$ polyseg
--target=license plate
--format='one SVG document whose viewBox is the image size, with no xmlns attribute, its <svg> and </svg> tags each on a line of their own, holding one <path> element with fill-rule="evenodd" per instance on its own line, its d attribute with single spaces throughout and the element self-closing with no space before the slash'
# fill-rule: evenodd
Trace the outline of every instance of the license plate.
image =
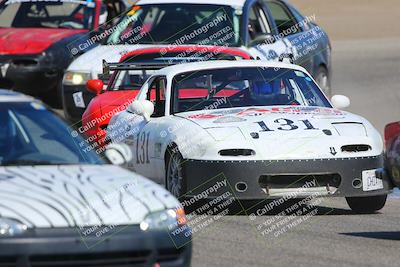
<svg viewBox="0 0 400 267">
<path fill-rule="evenodd" d="M 85 105 L 83 97 L 83 93 L 81 92 L 77 92 L 73 94 L 73 99 L 76 107 L 83 108 L 85 108 Z"/>
<path fill-rule="evenodd" d="M 363 190 L 364 191 L 369 191 L 383 189 L 383 183 L 382 179 L 377 178 L 376 175 L 376 169 L 372 169 L 374 170 L 366 170 L 362 172 Z"/>
</svg>

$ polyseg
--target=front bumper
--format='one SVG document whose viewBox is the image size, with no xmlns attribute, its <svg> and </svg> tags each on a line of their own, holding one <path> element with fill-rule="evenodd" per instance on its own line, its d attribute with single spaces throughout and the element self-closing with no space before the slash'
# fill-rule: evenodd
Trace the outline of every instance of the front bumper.
<svg viewBox="0 0 400 267">
<path fill-rule="evenodd" d="M 62 80 L 63 70 L 58 67 L 53 65 L 49 58 L 42 54 L 38 54 L 34 55 L 0 55 L 0 87 L 10 89 L 12 89 L 33 95 L 39 95 L 46 92 L 57 89 L 58 83 Z"/>
<path fill-rule="evenodd" d="M 191 239 L 183 236 L 171 238 L 167 231 L 142 232 L 138 226 L 127 226 L 114 234 L 102 240 L 98 238 L 87 238 L 83 239 L 79 234 L 79 230 L 71 228 L 59 229 L 46 229 L 36 230 L 34 235 L 29 237 L 0 238 L 0 266 L 22 266 L 26 267 L 35 266 L 147 266 L 154 266 L 157 262 L 161 266 L 190 266 L 192 245 L 191 244 Z M 178 246 L 181 242 L 182 246 Z"/>
<path fill-rule="evenodd" d="M 74 122 L 78 122 L 82 120 L 82 116 L 87 107 L 90 102 L 96 95 L 92 93 L 87 90 L 85 85 L 67 85 L 63 84 L 62 87 L 63 87 L 62 91 L 63 105 L 64 112 L 68 120 Z M 82 101 L 83 99 L 84 106 L 77 106 L 74 100 L 74 94 L 78 93 L 79 99 L 82 96 Z"/>
<path fill-rule="evenodd" d="M 317 193 L 328 196 L 343 196 L 347 197 L 362 196 L 367 196 L 387 194 L 392 188 L 386 174 L 383 170 L 383 155 L 378 156 L 351 158 L 315 159 L 307 160 L 275 160 L 253 161 L 215 161 L 187 160 L 182 164 L 186 180 L 184 187 L 187 193 L 185 197 L 192 197 L 200 193 L 196 191 L 206 184 L 212 183 L 213 178 L 217 183 L 217 180 L 226 179 L 229 185 L 228 190 L 233 192 L 238 199 L 258 199 L 280 197 L 292 193 L 297 193 L 298 198 Z M 378 175 L 383 181 L 383 189 L 368 191 L 363 191 L 362 182 L 362 170 L 379 169 Z M 210 193 L 208 198 L 213 198 L 220 195 L 217 193 Z M 301 189 L 307 182 L 311 184 L 305 189 Z M 315 186 L 310 183 L 313 179 L 316 181 Z"/>
</svg>

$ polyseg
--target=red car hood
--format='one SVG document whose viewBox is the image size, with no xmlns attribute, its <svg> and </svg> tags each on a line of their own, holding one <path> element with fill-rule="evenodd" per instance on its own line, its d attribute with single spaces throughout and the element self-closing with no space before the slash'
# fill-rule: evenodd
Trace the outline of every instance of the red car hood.
<svg viewBox="0 0 400 267">
<path fill-rule="evenodd" d="M 139 92 L 139 90 L 122 90 L 120 91 L 108 91 L 101 94 L 92 99 L 84 113 L 82 119 L 82 126 L 88 125 L 88 128 L 95 126 L 91 124 L 92 119 L 96 121 L 96 126 L 104 125 L 108 124 L 112 116 L 113 115 L 125 109 L 133 100 Z M 96 120 L 94 118 L 102 118 Z"/>
<path fill-rule="evenodd" d="M 77 34 L 87 32 L 87 30 L 59 29 L 37 28 L 0 28 L 0 54 L 35 54 L 40 53 L 47 49 L 51 45 L 56 42 L 64 38 Z"/>
<path fill-rule="evenodd" d="M 108 91 L 98 96 L 97 96 L 102 112 L 108 111 L 109 108 L 113 108 L 117 107 L 131 103 L 136 96 L 139 92 L 139 90 L 120 90 L 118 91 Z"/>
</svg>

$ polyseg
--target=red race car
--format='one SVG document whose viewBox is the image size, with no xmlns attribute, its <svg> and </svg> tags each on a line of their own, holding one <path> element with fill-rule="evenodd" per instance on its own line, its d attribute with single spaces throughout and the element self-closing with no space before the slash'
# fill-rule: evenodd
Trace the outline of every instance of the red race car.
<svg viewBox="0 0 400 267">
<path fill-rule="evenodd" d="M 100 27 L 107 27 L 111 18 L 117 15 L 126 8 L 125 0 L 106 0 L 78 1 L 56 0 L 26 1 L 0 1 L 0 87 L 20 91 L 40 97 L 53 106 L 61 106 L 61 84 L 64 72 L 73 59 L 73 56 L 77 56 L 96 46 L 96 42 L 91 42 L 102 30 L 98 27 L 107 21 L 108 22 Z"/>
<path fill-rule="evenodd" d="M 107 88 L 103 90 L 105 86 L 102 80 L 88 80 L 87 87 L 89 91 L 94 92 L 97 96 L 92 99 L 84 113 L 82 119 L 82 125 L 78 130 L 87 136 L 87 141 L 91 143 L 93 147 L 101 149 L 104 145 L 105 131 L 112 116 L 117 113 L 123 110 L 133 101 L 142 85 L 149 76 L 147 70 L 121 70 L 113 73 L 109 79 Z M 128 62 L 144 64 L 154 64 L 158 62 L 164 63 L 164 66 L 173 64 L 177 62 L 182 63 L 189 61 L 216 60 L 216 59 L 235 60 L 247 60 L 252 58 L 248 53 L 236 48 L 232 48 L 221 46 L 208 46 L 192 45 L 190 46 L 181 46 L 159 47 L 140 49 L 127 53 L 121 57 L 120 62 Z"/>
</svg>

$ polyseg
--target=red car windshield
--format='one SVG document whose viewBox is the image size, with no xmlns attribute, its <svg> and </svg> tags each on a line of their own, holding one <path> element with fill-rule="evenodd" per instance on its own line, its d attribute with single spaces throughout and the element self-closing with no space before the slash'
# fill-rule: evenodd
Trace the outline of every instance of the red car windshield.
<svg viewBox="0 0 400 267">
<path fill-rule="evenodd" d="M 0 27 L 27 28 L 56 28 L 79 29 L 89 29 L 93 27 L 95 10 L 95 3 L 90 1 L 81 1 L 75 0 L 61 1 L 63 0 L 55 1 L 54 0 L 48 1 L 4 0 L 0 7 Z"/>
</svg>

